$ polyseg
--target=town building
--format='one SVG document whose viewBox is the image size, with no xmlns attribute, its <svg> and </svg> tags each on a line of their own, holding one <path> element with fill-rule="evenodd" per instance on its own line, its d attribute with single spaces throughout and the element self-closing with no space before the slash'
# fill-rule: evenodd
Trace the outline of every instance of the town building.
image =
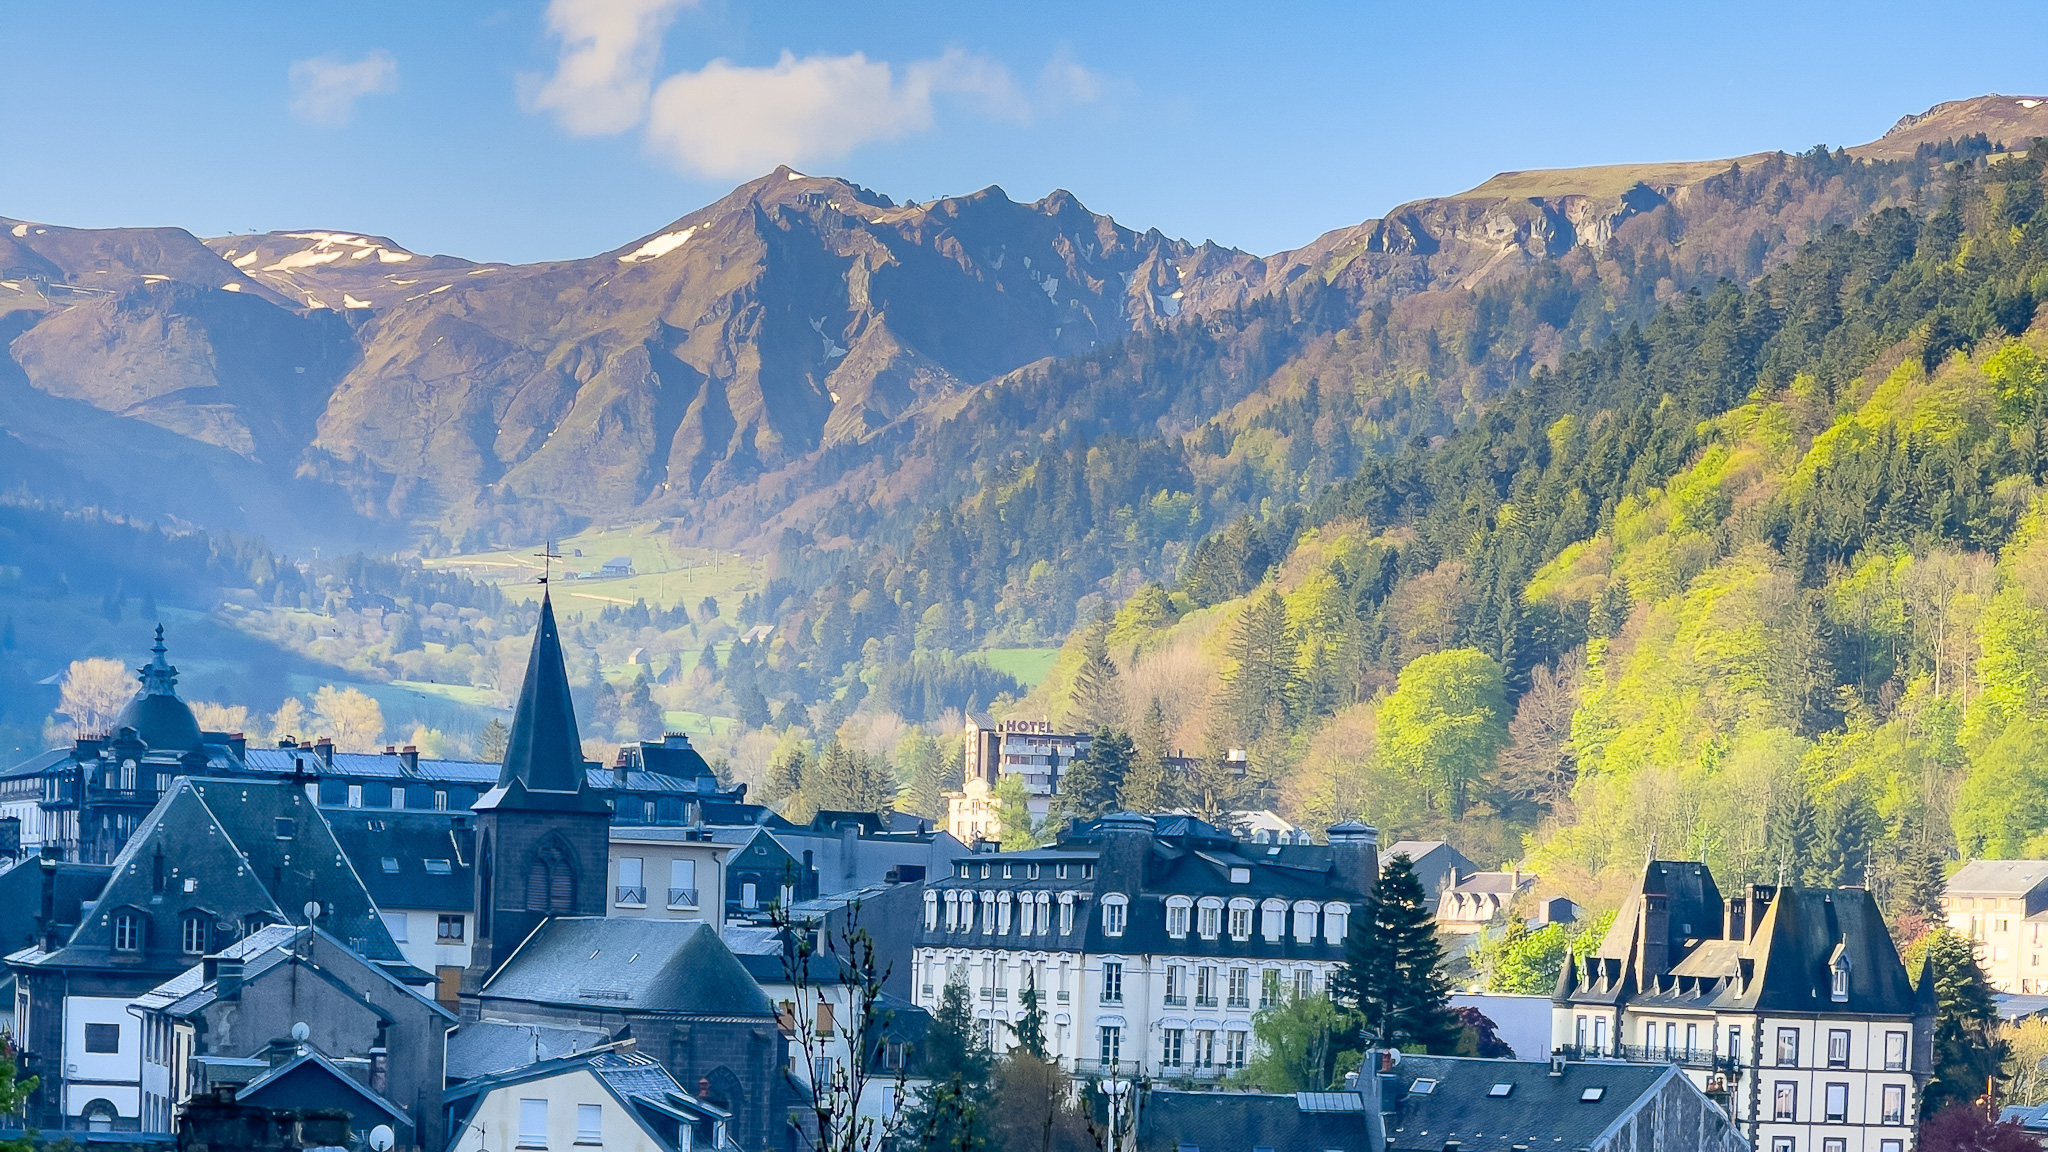
<svg viewBox="0 0 2048 1152">
<path fill-rule="evenodd" d="M 1073 760 L 1086 755 L 1093 737 L 1085 733 L 1059 733 L 1048 720 L 1014 719 L 996 721 L 981 713 L 970 714 L 963 733 L 963 789 L 947 794 L 948 808 L 946 831 L 961 843 L 1000 839 L 1001 829 L 995 790 L 1002 777 L 1017 776 L 1023 784 L 1026 805 L 1035 823 L 1048 817 L 1062 772 Z"/>
<path fill-rule="evenodd" d="M 1437 908 L 1445 891 L 1451 885 L 1453 874 L 1465 875 L 1478 871 L 1478 866 L 1445 841 L 1407 841 L 1403 840 L 1387 846 L 1381 854 L 1383 860 L 1405 855 L 1410 860 L 1411 870 L 1423 885 L 1427 907 Z"/>
<path fill-rule="evenodd" d="M 458 1003 L 462 973 L 470 966 L 473 934 L 474 838 L 470 814 L 322 807 L 339 845 L 369 892 L 387 928 L 409 965 L 435 977 L 434 997 L 448 1007 Z"/>
<path fill-rule="evenodd" d="M 454 1135 L 448 1152 L 499 1152 L 506 1149 L 546 1149 L 601 1148 L 611 1152 L 714 1152 L 735 1147 L 729 1134 L 729 1112 L 688 1092 L 654 1060 L 636 1052 L 630 1040 L 598 1051 L 541 1061 L 513 1070 L 473 1079 L 447 1092 L 448 1128 Z"/>
<path fill-rule="evenodd" d="M 1443 890 L 1436 904 L 1435 921 L 1440 931 L 1468 935 L 1479 933 L 1498 920 L 1504 920 L 1516 898 L 1534 889 L 1537 877 L 1517 869 L 1508 871 L 1461 873 L 1454 867 L 1446 874 Z"/>
<path fill-rule="evenodd" d="M 716 841 L 701 827 L 630 826 L 614 824 L 610 832 L 610 915 L 648 917 L 709 922 L 716 931 L 723 926 L 726 911 L 724 898 L 726 861 L 734 846 Z"/>
<path fill-rule="evenodd" d="M 189 1102 L 226 1084 L 235 1087 L 237 1104 L 265 1103 L 298 1075 L 330 1087 L 326 1071 L 341 1073 L 345 1094 L 359 1097 L 356 1130 L 364 1133 L 375 1124 L 391 1124 L 400 1152 L 443 1149 L 440 1102 L 445 1083 L 445 1038 L 456 1022 L 455 1014 L 321 929 L 275 924 L 235 941 L 136 999 L 131 1010 L 140 1021 L 143 1131 L 173 1131 Z"/>
<path fill-rule="evenodd" d="M 1704 863 L 1653 860 L 1596 952 L 1563 968 L 1553 1000 L 1553 1050 L 1572 1059 L 1610 1059 L 1679 1067 L 1723 1106 L 1753 1147 L 1771 1152 L 1905 1152 L 1916 1130 L 1919 1090 L 1931 1076 L 1933 981 L 1924 971 L 1918 989 L 1910 982 L 1874 900 L 1866 890 L 1752 886 L 1724 902 Z"/>
<path fill-rule="evenodd" d="M 708 923 L 657 919 L 573 915 L 547 917 L 484 983 L 476 997 L 479 1020 L 595 1029 L 636 1039 L 641 1053 L 659 1061 L 677 1081 L 703 1085 L 697 1096 L 729 1113 L 733 1142 L 751 1152 L 780 1147 L 788 1098 L 782 1074 L 784 1039 L 770 1001 Z"/>
<path fill-rule="evenodd" d="M 406 962 L 320 810 L 301 788 L 288 782 L 180 777 L 142 822 L 114 860 L 110 879 L 80 924 L 66 935 L 52 922 L 35 943 L 6 957 L 16 982 L 15 1021 L 24 1070 L 39 1077 L 27 1122 L 46 1131 L 92 1129 L 138 1131 L 142 1128 L 141 1031 L 133 1006 L 139 997 L 236 939 L 278 923 L 315 925 L 400 978 L 427 979 Z"/>
<path fill-rule="evenodd" d="M 1445 1149 L 1491 1152 L 1518 1149 L 1570 1149 L 1588 1152 L 1648 1152 L 1667 1149 L 1688 1152 L 1750 1152 L 1751 1144 L 1715 1102 L 1676 1066 L 1611 1062 L 1493 1060 L 1380 1052 L 1379 1096 L 1386 1132 L 1386 1152 L 1441 1152 Z"/>
<path fill-rule="evenodd" d="M 1950 929 L 1974 943 L 1978 960 L 1992 986 L 2002 992 L 2024 994 L 2048 994 L 2048 946 L 2044 946 L 2044 935 L 2048 935 L 2048 860 L 1981 860 L 1968 862 L 1947 880 L 1941 908 Z"/>
<path fill-rule="evenodd" d="M 1013 853 L 978 853 L 956 860 L 952 874 L 927 882 L 913 964 L 919 1004 L 932 1011 L 949 980 L 967 983 L 986 1037 L 1005 1043 L 1026 987 L 1038 991 L 1051 1050 L 1067 1068 L 1090 1075 L 1141 1073 L 1169 1080 L 1213 1080 L 1245 1064 L 1250 1051 L 1252 1013 L 1292 996 L 1323 993 L 1340 961 L 1352 914 L 1372 895 L 1378 871 L 1375 831 L 1352 821 L 1329 829 L 1329 845 L 1249 845 L 1197 819 L 1120 812 L 1070 830 L 1051 848 Z"/>
<path fill-rule="evenodd" d="M 1129 1143 L 1134 1152 L 1330 1152 L 1342 1149 L 1379 1151 L 1385 1147 L 1383 1121 L 1373 1095 L 1358 1091 L 1285 1093 L 1192 1091 L 1150 1086 L 1132 1111 L 1136 1131 Z M 1108 1100 L 1104 1098 L 1102 1110 L 1107 1127 Z"/>
</svg>

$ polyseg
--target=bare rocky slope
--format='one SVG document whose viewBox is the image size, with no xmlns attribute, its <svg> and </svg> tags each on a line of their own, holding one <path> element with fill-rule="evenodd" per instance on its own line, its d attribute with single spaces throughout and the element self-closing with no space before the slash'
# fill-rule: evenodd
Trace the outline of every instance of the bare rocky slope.
<svg viewBox="0 0 2048 1152">
<path fill-rule="evenodd" d="M 1026 205 L 997 190 L 907 205 L 843 181 L 780 169 L 650 234 L 586 259 L 512 267 L 416 253 L 387 238 L 325 228 L 200 240 L 179 229 L 76 229 L 0 218 L 0 436 L 0 481 L 18 492 L 273 536 L 351 533 L 446 547 L 525 537 L 569 522 L 674 516 L 708 537 L 740 544 L 866 489 L 915 502 L 920 492 L 889 477 L 935 465 L 928 431 L 950 420 L 993 418 L 974 399 L 990 388 L 1028 391 L 1035 367 L 1178 322 L 1228 325 L 1239 305 L 1316 280 L 1339 289 L 1348 307 L 1420 309 L 1578 249 L 1599 250 L 1631 229 L 1692 246 L 1680 278 L 1755 275 L 1762 265 L 1873 204 L 1820 183 L 1789 194 L 1743 178 L 1775 162 L 1765 154 L 1733 160 L 1503 174 L 1465 194 L 1418 202 L 1267 258 L 1128 229 L 1060 192 Z M 1852 153 L 1882 159 L 1979 131 L 2012 148 L 2048 131 L 2048 103 L 1990 96 L 1938 106 Z M 1216 413 L 1251 398 L 1263 381 L 1190 400 Z M 1045 394 L 1022 430 L 1072 398 Z"/>
</svg>

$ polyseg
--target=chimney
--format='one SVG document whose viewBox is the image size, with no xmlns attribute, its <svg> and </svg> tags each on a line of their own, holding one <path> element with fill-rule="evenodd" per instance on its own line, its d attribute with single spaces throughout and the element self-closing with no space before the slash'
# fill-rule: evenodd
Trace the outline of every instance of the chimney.
<svg viewBox="0 0 2048 1152">
<path fill-rule="evenodd" d="M 244 732 L 234 732 L 229 734 L 229 745 L 238 758 L 246 756 L 247 739 Z"/>
<path fill-rule="evenodd" d="M 1746 929 L 1744 940 L 1753 937 L 1777 893 L 1777 887 L 1770 885 L 1750 884 L 1746 893 Z"/>
<path fill-rule="evenodd" d="M 295 737 L 291 735 L 280 735 L 277 740 L 277 747 L 281 749 L 295 749 L 299 746 Z"/>
<path fill-rule="evenodd" d="M 402 767 L 405 773 L 409 775 L 418 775 L 419 749 L 413 745 L 406 745 L 401 749 L 399 754 Z"/>
<path fill-rule="evenodd" d="M 54 912 L 55 908 L 55 881 L 58 861 L 50 854 L 51 850 L 47 847 L 40 861 L 40 909 L 38 924 L 42 938 L 42 951 L 53 952 L 58 946 Z"/>
<path fill-rule="evenodd" d="M 1725 940 L 1741 942 L 1747 940 L 1746 902 L 1743 896 L 1731 896 L 1725 900 L 1724 922 L 1722 935 Z"/>
<path fill-rule="evenodd" d="M 326 737 L 322 737 L 315 741 L 313 748 L 315 754 L 325 769 L 332 770 L 334 763 L 334 748 L 332 740 Z"/>
<path fill-rule="evenodd" d="M 397 753 L 397 745 L 387 745 L 384 751 L 384 755 L 391 756 L 395 756 Z"/>
<path fill-rule="evenodd" d="M 1151 816 L 1120 810 L 1102 817 L 1099 825 L 1101 842 L 1097 868 L 1097 891 L 1135 894 L 1142 890 L 1146 880 L 1147 866 L 1157 824 Z"/>
<path fill-rule="evenodd" d="M 216 996 L 221 999 L 230 1000 L 238 999 L 244 976 L 244 964 L 241 958 L 218 956 L 206 962 L 212 967 Z"/>
<path fill-rule="evenodd" d="M 1360 821 L 1349 820 L 1330 827 L 1327 831 L 1331 858 L 1332 881 L 1336 887 L 1363 897 L 1370 897 L 1375 892 L 1379 869 L 1376 828 Z"/>
<path fill-rule="evenodd" d="M 1638 947 L 1636 979 L 1639 987 L 1646 990 L 1652 987 L 1656 979 L 1668 971 L 1670 964 L 1669 950 L 1670 918 L 1668 896 L 1662 893 L 1642 893 L 1637 933 Z"/>
<path fill-rule="evenodd" d="M 370 1064 L 368 1086 L 371 1091 L 382 1095 L 388 1090 L 388 1053 L 384 1044 L 380 1043 L 371 1048 L 369 1055 Z"/>
</svg>

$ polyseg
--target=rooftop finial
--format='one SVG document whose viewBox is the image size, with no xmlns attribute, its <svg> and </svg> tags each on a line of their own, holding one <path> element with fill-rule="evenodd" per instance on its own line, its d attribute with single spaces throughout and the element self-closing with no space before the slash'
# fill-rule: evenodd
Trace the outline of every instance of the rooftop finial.
<svg viewBox="0 0 2048 1152">
<path fill-rule="evenodd" d="M 156 696 L 174 696 L 178 669 L 168 664 L 163 625 L 156 626 L 152 660 L 137 671 L 145 695 Z"/>
<path fill-rule="evenodd" d="M 538 582 L 543 585 L 548 585 L 551 574 L 551 560 L 562 558 L 560 553 L 554 549 L 553 541 L 544 541 L 543 550 L 535 556 L 543 559 L 543 575 Z"/>
</svg>

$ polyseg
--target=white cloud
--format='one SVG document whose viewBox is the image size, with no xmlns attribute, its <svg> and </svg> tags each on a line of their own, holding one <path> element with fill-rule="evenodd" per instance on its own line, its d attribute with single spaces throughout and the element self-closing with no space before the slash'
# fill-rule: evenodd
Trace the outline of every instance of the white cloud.
<svg viewBox="0 0 2048 1152">
<path fill-rule="evenodd" d="M 345 126 L 352 118 L 356 103 L 365 96 L 395 91 L 398 86 L 398 65 L 390 52 L 376 48 L 357 61 L 350 62 L 331 54 L 293 62 L 288 70 L 292 97 L 289 107 L 292 114 L 302 121 L 323 126 Z"/>
<path fill-rule="evenodd" d="M 992 118 L 1027 122 L 1034 113 L 1096 99 L 1101 87 L 1096 77 L 1063 51 L 1048 62 L 1028 94 L 999 61 L 955 49 L 899 68 L 860 53 L 798 57 L 786 51 L 775 65 L 749 68 L 722 58 L 656 82 L 663 36 L 679 11 L 699 0 L 550 0 L 547 24 L 563 44 L 555 74 L 532 93 L 530 107 L 552 112 L 567 131 L 579 135 L 610 135 L 627 131 L 646 119 L 645 138 L 650 151 L 692 173 L 718 177 L 752 176 L 779 163 L 800 165 L 839 159 L 865 143 L 897 139 L 933 126 L 936 96 L 951 97 Z"/>
<path fill-rule="evenodd" d="M 650 149 L 688 170 L 708 176 L 748 176 L 783 162 L 798 166 L 841 158 L 864 143 L 896 139 L 932 126 L 935 94 L 948 93 L 968 98 L 989 115 L 1020 120 L 1029 115 L 1029 103 L 1000 63 L 956 51 L 906 66 L 900 79 L 888 62 L 870 60 L 862 55 L 796 57 L 786 51 L 773 67 L 742 67 L 722 59 L 664 80 L 653 94 L 647 132 Z"/>
<path fill-rule="evenodd" d="M 635 126 L 645 113 L 664 33 L 680 10 L 697 0 L 551 0 L 547 14 L 549 29 L 564 43 L 555 74 L 533 97 L 532 106 L 553 112 L 566 130 L 577 135 L 611 135 Z"/>
</svg>

